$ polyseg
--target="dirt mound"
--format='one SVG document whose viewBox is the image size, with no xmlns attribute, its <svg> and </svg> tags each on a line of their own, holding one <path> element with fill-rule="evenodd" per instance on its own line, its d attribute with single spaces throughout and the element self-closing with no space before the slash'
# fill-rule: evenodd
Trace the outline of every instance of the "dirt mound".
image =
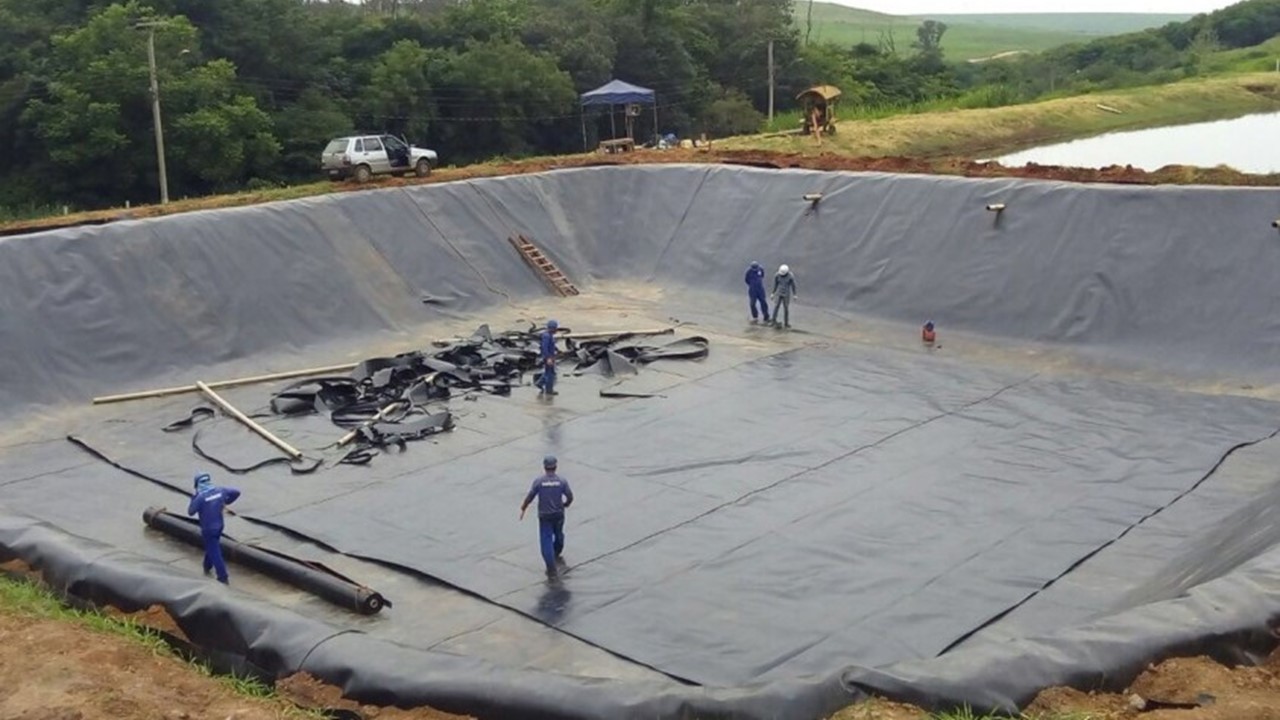
<svg viewBox="0 0 1280 720">
<path fill-rule="evenodd" d="M 311 708 L 342 708 L 357 711 L 360 717 L 387 720 L 440 720 L 457 717 L 425 709 L 409 711 L 363 707 L 341 700 L 341 691 L 302 675 L 282 682 L 281 698 L 259 699 L 237 694 L 229 684 L 175 657 L 155 653 L 153 649 L 128 637 L 94 631 L 73 621 L 37 618 L 7 609 L 0 610 L 0 688 L 0 718 L 26 720 L 274 720 L 301 715 L 292 703 Z M 136 613 L 108 612 L 115 617 L 127 617 L 139 623 L 169 632 L 178 631 L 170 615 L 157 605 Z"/>
<path fill-rule="evenodd" d="M 161 605 L 153 605 L 145 609 L 131 613 L 126 613 L 112 607 L 105 608 L 102 612 L 110 617 L 128 620 L 145 627 L 162 632 L 187 642 L 190 641 L 169 613 Z"/>
<path fill-rule="evenodd" d="M 1081 713 L 1100 719 L 1119 720 L 1280 720 L 1280 650 L 1262 666 L 1229 669 L 1205 657 L 1171 659 L 1148 668 L 1124 694 L 1096 694 L 1064 689 L 1050 689 L 1041 694 L 1028 709 L 1028 714 L 1058 715 Z"/>
<path fill-rule="evenodd" d="M 1090 720 L 1280 720 L 1280 653 L 1279 649 L 1260 667 L 1227 668 L 1205 657 L 1171 659 L 1150 667 L 1123 693 L 1094 693 L 1065 688 L 1054 688 L 1043 691 L 1025 711 L 1024 717 L 1033 719 L 1086 718 Z M 836 715 L 832 720 L 924 720 L 932 716 L 917 708 L 878 700 L 849 708 Z"/>
<path fill-rule="evenodd" d="M 352 182 L 336 182 L 314 193 L 302 193 L 297 196 L 404 186 L 533 173 L 570 168 L 638 164 L 723 163 L 767 168 L 952 175 L 971 177 L 1004 177 L 1088 183 L 1229 185 L 1234 186 L 1280 186 L 1280 174 L 1250 175 L 1226 167 L 1200 168 L 1172 165 L 1151 173 L 1131 166 L 1114 166 L 1098 169 L 1032 165 L 1008 168 L 996 162 L 983 162 L 961 157 L 884 157 L 854 156 L 831 153 L 806 154 L 760 150 L 723 150 L 712 147 L 703 149 L 645 150 L 615 155 L 585 154 L 440 169 L 427 178 L 381 178 L 363 185 Z M 115 210 L 92 211 L 66 216 L 0 224 L 0 237 L 66 227 L 96 224 L 199 210 L 259 204 L 280 199 L 264 193 L 243 193 L 235 195 L 213 196 L 157 205 L 137 207 L 127 211 Z"/>
<path fill-rule="evenodd" d="M 343 698 L 341 690 L 318 680 L 307 673 L 299 673 L 277 682 L 276 687 L 281 696 L 304 708 L 313 709 L 332 709 L 349 710 L 368 720 L 445 720 L 461 717 L 443 713 L 426 708 L 420 708 L 409 710 L 365 706 Z"/>
<path fill-rule="evenodd" d="M 19 559 L 15 559 L 0 564 L 0 574 L 4 574 L 26 579 L 29 581 L 39 583 L 41 582 L 41 574 L 26 563 Z"/>
</svg>

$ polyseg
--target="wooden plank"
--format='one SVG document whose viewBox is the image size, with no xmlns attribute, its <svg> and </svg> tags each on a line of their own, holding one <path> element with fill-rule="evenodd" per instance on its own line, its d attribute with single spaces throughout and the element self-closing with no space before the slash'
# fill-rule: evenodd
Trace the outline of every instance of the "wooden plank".
<svg viewBox="0 0 1280 720">
<path fill-rule="evenodd" d="M 208 388 L 219 389 L 316 375 L 315 376 L 349 372 L 356 367 L 356 362 L 348 364 L 310 368 L 269 374 L 245 377 L 208 383 Z M 106 404 L 141 399 L 162 397 L 199 391 L 197 384 L 98 397 L 93 399 L 93 404 Z"/>
<path fill-rule="evenodd" d="M 302 458 L 302 453 L 267 430 L 259 424 L 242 413 L 210 388 L 207 384 L 197 381 L 196 385 L 203 394 L 211 401 L 218 405 L 222 410 L 236 419 L 253 431 L 284 452 L 290 457 L 295 460 Z"/>
<path fill-rule="evenodd" d="M 673 327 L 667 327 L 665 328 L 658 328 L 635 330 L 621 330 L 599 331 L 576 333 L 569 333 L 557 336 L 580 340 L 605 338 L 619 335 L 648 336 L 671 334 L 675 332 Z"/>
</svg>

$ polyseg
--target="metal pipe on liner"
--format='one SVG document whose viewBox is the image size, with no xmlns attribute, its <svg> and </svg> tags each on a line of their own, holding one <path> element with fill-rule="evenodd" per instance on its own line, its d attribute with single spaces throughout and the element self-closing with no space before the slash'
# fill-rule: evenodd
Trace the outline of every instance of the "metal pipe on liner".
<svg viewBox="0 0 1280 720">
<path fill-rule="evenodd" d="M 221 545 L 225 560 L 235 562 L 308 592 L 344 608 L 366 615 L 376 614 L 385 606 L 390 607 L 391 603 L 374 590 L 309 566 L 305 562 L 223 537 Z M 143 513 L 143 520 L 149 527 L 192 545 L 203 548 L 203 542 L 199 527 L 196 523 L 158 507 L 150 507 Z"/>
</svg>

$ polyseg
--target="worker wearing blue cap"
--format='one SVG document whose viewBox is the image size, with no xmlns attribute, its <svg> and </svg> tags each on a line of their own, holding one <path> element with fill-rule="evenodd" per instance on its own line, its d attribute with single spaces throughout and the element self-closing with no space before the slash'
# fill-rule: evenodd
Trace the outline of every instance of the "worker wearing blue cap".
<svg viewBox="0 0 1280 720">
<path fill-rule="evenodd" d="M 561 559 L 565 541 L 563 529 L 566 509 L 572 504 L 574 497 L 568 481 L 557 474 L 557 459 L 549 454 L 543 460 L 544 474 L 535 479 L 520 508 L 520 519 L 523 520 L 528 507 L 537 497 L 540 534 L 540 546 L 548 577 L 554 578 L 558 575 L 557 564 Z"/>
<path fill-rule="evenodd" d="M 558 322 L 554 319 L 549 319 L 546 325 L 546 329 L 540 334 L 540 358 L 543 372 L 535 379 L 535 385 L 540 388 L 540 395 L 544 394 L 550 396 L 558 394 L 554 389 L 556 378 L 556 370 L 555 363 L 556 357 L 555 334 L 558 329 Z"/>
<path fill-rule="evenodd" d="M 758 310 L 763 313 L 764 322 L 769 322 L 770 317 L 764 280 L 766 273 L 758 261 L 752 261 L 746 271 L 745 282 L 748 286 L 750 311 L 753 323 L 757 322 L 759 318 Z"/>
<path fill-rule="evenodd" d="M 228 584 L 228 574 L 221 550 L 220 541 L 224 526 L 223 514 L 226 506 L 235 502 L 241 494 L 238 489 L 213 485 L 210 475 L 202 473 L 195 476 L 194 481 L 195 493 L 189 504 L 188 516 L 198 515 L 205 552 L 203 567 L 206 576 L 211 570 L 216 571 L 217 580 L 224 584 Z"/>
</svg>

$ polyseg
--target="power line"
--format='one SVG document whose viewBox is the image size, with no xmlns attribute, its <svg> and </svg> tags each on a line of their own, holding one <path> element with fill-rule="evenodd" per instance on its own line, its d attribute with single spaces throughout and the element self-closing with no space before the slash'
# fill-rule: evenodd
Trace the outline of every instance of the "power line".
<svg viewBox="0 0 1280 720">
<path fill-rule="evenodd" d="M 546 105 L 540 110 L 536 105 L 532 112 L 492 114 L 482 110 L 490 104 L 471 99 L 460 100 L 449 92 L 433 90 L 423 98 L 428 116 L 438 122 L 495 122 L 518 121 L 532 122 L 576 119 L 583 113 L 575 102 L 573 111 L 551 109 L 558 106 Z M 0 92 L 0 104 L 10 104 L 16 101 L 45 100 L 56 98 L 56 83 L 38 83 L 7 94 Z M 700 83 L 677 91 L 668 91 L 659 95 L 658 110 L 688 106 L 705 94 L 705 87 Z M 411 120 L 420 118 L 414 115 L 396 115 L 362 111 L 356 107 L 352 114 L 369 119 L 386 120 Z M 319 89 L 329 97 L 350 101 L 332 88 L 309 83 L 289 83 L 292 88 Z M 257 84 L 262 80 L 251 76 L 232 80 L 243 89 Z M 115 85 L 80 84 L 75 90 L 90 92 L 108 87 L 115 89 Z M 504 99 L 518 101 L 518 97 Z"/>
</svg>

